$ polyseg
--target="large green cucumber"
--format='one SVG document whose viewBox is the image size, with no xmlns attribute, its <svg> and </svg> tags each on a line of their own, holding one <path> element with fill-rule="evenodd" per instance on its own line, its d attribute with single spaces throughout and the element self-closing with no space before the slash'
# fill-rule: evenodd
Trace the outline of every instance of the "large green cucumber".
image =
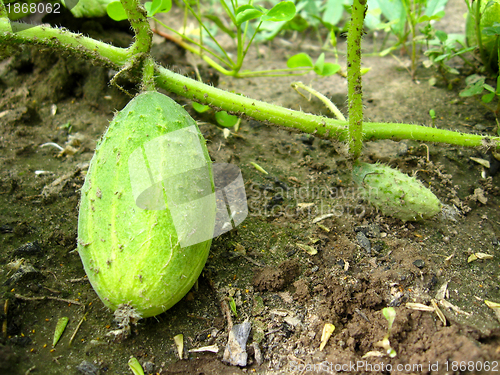
<svg viewBox="0 0 500 375">
<path fill-rule="evenodd" d="M 90 282 L 105 305 L 114 310 L 122 305 L 129 306 L 142 317 L 154 316 L 170 308 L 188 292 L 199 276 L 207 259 L 214 227 L 216 208 L 211 161 L 203 138 L 195 122 L 183 108 L 165 95 L 155 92 L 146 92 L 137 96 L 121 111 L 117 113 L 96 149 L 83 186 L 78 219 L 78 250 Z"/>
</svg>

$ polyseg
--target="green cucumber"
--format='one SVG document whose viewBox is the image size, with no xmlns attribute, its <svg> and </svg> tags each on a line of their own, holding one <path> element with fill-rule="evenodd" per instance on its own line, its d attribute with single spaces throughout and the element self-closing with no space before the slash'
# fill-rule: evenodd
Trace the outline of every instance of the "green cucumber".
<svg viewBox="0 0 500 375">
<path fill-rule="evenodd" d="M 96 148 L 82 190 L 78 222 L 78 251 L 91 284 L 103 303 L 114 311 L 121 307 L 134 309 L 134 314 L 143 318 L 159 314 L 170 308 L 186 294 L 197 280 L 206 262 L 214 229 L 216 206 L 211 162 L 204 139 L 195 122 L 184 109 L 170 98 L 157 92 L 145 92 L 132 99 L 123 110 L 117 113 Z"/>
<path fill-rule="evenodd" d="M 353 180 L 357 184 L 361 197 L 366 200 L 380 210 L 383 214 L 397 218 L 403 221 L 414 221 L 431 218 L 441 211 L 442 205 L 438 198 L 418 180 L 388 166 L 381 164 L 360 163 L 355 164 L 353 171 Z"/>
</svg>

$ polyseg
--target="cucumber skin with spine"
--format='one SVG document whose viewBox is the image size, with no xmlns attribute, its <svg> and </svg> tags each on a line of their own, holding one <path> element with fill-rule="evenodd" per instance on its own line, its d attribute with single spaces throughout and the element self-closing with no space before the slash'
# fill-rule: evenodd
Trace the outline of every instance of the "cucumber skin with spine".
<svg viewBox="0 0 500 375">
<path fill-rule="evenodd" d="M 363 198 L 380 210 L 385 215 L 394 217 L 404 221 L 414 221 L 431 218 L 441 211 L 442 205 L 438 198 L 418 180 L 388 166 L 381 164 L 360 163 L 355 164 L 353 171 L 353 180 L 358 186 L 360 194 Z"/>
<path fill-rule="evenodd" d="M 145 210 L 138 208 L 134 199 L 128 169 L 128 158 L 133 151 L 151 139 L 188 126 L 196 126 L 204 158 L 210 169 L 212 192 L 214 188 L 211 162 L 205 142 L 195 122 L 183 108 L 167 96 L 156 92 L 146 92 L 137 96 L 115 115 L 103 137 L 96 147 L 82 190 L 78 222 L 78 251 L 90 282 L 103 303 L 114 311 L 122 304 L 130 304 L 143 318 L 163 313 L 180 300 L 191 288 L 198 278 L 205 264 L 211 244 L 211 239 L 197 244 L 181 248 L 177 241 L 175 229 L 169 210 Z M 188 153 L 189 145 L 187 145 L 185 164 L 192 162 Z M 215 216 L 215 200 L 212 212 L 206 213 L 209 219 Z"/>
</svg>

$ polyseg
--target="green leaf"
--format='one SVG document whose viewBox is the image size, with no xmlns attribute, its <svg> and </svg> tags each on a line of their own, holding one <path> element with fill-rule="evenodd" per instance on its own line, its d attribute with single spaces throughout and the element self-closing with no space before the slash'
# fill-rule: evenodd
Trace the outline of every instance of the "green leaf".
<svg viewBox="0 0 500 375">
<path fill-rule="evenodd" d="M 360 71 L 362 76 L 366 74 L 370 71 L 371 71 L 372 68 L 370 67 L 368 68 L 361 68 L 361 70 Z"/>
<path fill-rule="evenodd" d="M 341 68 L 339 64 L 330 63 L 326 62 L 328 63 L 324 63 L 323 69 L 321 73 L 318 75 L 325 76 L 329 76 L 337 73 Z"/>
<path fill-rule="evenodd" d="M 100 17 L 105 16 L 107 12 L 106 10 L 109 3 L 114 0 L 84 0 L 80 1 L 70 0 L 61 0 L 61 3 L 70 10 L 73 15 L 77 18 L 87 17 L 85 18 Z M 30 1 L 26 3 L 35 3 L 39 1 Z"/>
<path fill-rule="evenodd" d="M 271 21 L 275 22 L 286 21 L 290 21 L 294 17 L 296 13 L 296 9 L 294 3 L 291 1 L 284 1 L 277 4 L 265 14 L 262 17 L 262 21 Z"/>
<path fill-rule="evenodd" d="M 207 105 L 204 105 L 196 102 L 192 102 L 192 106 L 195 111 L 199 113 L 203 113 L 209 110 L 211 108 Z"/>
<path fill-rule="evenodd" d="M 234 126 L 237 122 L 238 121 L 238 117 L 233 115 L 228 114 L 226 111 L 220 111 L 215 114 L 215 116 L 217 123 L 223 127 L 229 128 Z"/>
<path fill-rule="evenodd" d="M 153 0 L 150 9 L 147 9 L 148 13 L 148 17 L 153 17 L 155 14 L 160 13 L 166 13 L 171 9 L 172 5 L 172 4 L 171 0 Z"/>
<path fill-rule="evenodd" d="M 490 92 L 494 93 L 495 92 L 495 88 L 490 85 L 485 83 L 483 86 L 483 88 Z"/>
<path fill-rule="evenodd" d="M 382 308 L 382 312 L 384 316 L 388 322 L 388 330 L 390 331 L 392 328 L 393 323 L 396 317 L 396 312 L 394 308 L 392 307 Z"/>
<path fill-rule="evenodd" d="M 491 93 L 483 95 L 481 99 L 484 103 L 490 103 L 493 99 L 495 97 L 495 93 L 493 92 L 491 92 Z"/>
<path fill-rule="evenodd" d="M 325 55 L 324 53 L 321 53 L 316 62 L 314 65 L 314 70 L 316 74 L 321 75 L 323 71 Z"/>
<path fill-rule="evenodd" d="M 426 7 L 425 11 L 425 15 L 429 16 L 430 17 L 437 15 L 440 13 L 442 13 L 444 17 L 444 11 L 446 4 L 449 0 L 429 0 Z"/>
<path fill-rule="evenodd" d="M 231 296 L 229 296 L 229 304 L 232 311 L 236 317 L 238 317 L 236 305 L 236 303 L 233 297 Z"/>
<path fill-rule="evenodd" d="M 391 1 L 379 1 L 378 3 L 383 14 L 391 23 L 391 29 L 395 35 L 399 37 L 403 35 L 406 23 L 406 14 L 405 9 L 401 0 L 393 0 Z"/>
<path fill-rule="evenodd" d="M 488 27 L 484 27 L 482 30 L 482 34 L 488 36 L 495 36 L 500 35 L 500 23 L 496 22 L 494 22 L 492 26 Z"/>
<path fill-rule="evenodd" d="M 263 13 L 255 7 L 251 5 L 250 6 L 249 4 L 238 7 L 236 11 L 236 25 L 240 25 L 245 22 L 253 19 L 261 17 Z"/>
<path fill-rule="evenodd" d="M 341 20 L 343 13 L 343 2 L 338 0 L 327 0 L 325 10 L 322 16 L 323 21 L 332 25 L 337 25 L 337 23 Z"/>
<path fill-rule="evenodd" d="M 299 53 L 289 58 L 287 62 L 287 66 L 288 68 L 307 67 L 313 67 L 314 65 L 311 58 L 308 54 L 304 53 Z"/>
<path fill-rule="evenodd" d="M 54 336 L 53 340 L 52 347 L 55 347 L 63 333 L 69 321 L 69 317 L 60 317 L 56 325 Z"/>
<path fill-rule="evenodd" d="M 135 357 L 131 357 L 128 362 L 129 367 L 133 373 L 135 375 L 144 375 L 144 371 L 138 360 Z"/>
<path fill-rule="evenodd" d="M 417 23 L 420 23 L 427 22 L 435 20 L 439 20 L 444 17 L 445 13 L 443 10 L 442 12 L 438 12 L 438 13 L 432 16 L 424 15 L 418 18 Z"/>
<path fill-rule="evenodd" d="M 440 30 L 436 30 L 435 34 L 438 39 L 443 43 L 448 39 L 448 34 L 445 32 Z"/>
<path fill-rule="evenodd" d="M 485 77 L 483 77 L 476 75 L 472 75 L 466 78 L 467 87 L 459 93 L 460 98 L 461 97 L 468 97 L 480 94 L 483 92 L 484 88 L 483 86 L 485 82 Z"/>
<path fill-rule="evenodd" d="M 106 9 L 107 11 L 108 16 L 112 19 L 116 21 L 120 21 L 125 20 L 128 18 L 124 9 L 120 1 L 114 1 L 110 3 L 109 3 Z"/>
</svg>

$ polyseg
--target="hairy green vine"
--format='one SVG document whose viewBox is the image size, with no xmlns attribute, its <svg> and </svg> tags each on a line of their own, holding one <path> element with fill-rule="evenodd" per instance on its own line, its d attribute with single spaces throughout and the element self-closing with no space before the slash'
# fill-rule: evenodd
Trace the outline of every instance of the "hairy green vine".
<svg viewBox="0 0 500 375">
<path fill-rule="evenodd" d="M 409 124 L 366 122 L 362 124 L 362 133 L 360 138 L 359 128 L 350 135 L 347 122 L 293 110 L 228 92 L 175 73 L 163 67 L 155 65 L 155 78 L 157 86 L 184 97 L 234 114 L 246 116 L 290 129 L 340 141 L 352 141 L 350 145 L 351 152 L 360 153 L 360 143 L 367 140 L 384 139 L 400 140 L 405 139 L 429 142 L 438 142 L 471 147 L 500 147 L 500 137 L 489 137 Z M 135 22 L 138 35 L 130 48 L 118 48 L 97 40 L 59 28 L 47 26 L 23 27 L 21 23 L 11 22 L 5 17 L 0 17 L 0 43 L 12 45 L 37 45 L 71 53 L 117 70 L 128 68 L 138 53 L 148 53 L 148 31 L 145 22 Z M 134 17 L 143 18 L 141 11 L 129 13 Z M 0 0 L 0 14 L 6 14 L 5 8 Z M 135 0 L 123 0 L 136 4 Z"/>
<path fill-rule="evenodd" d="M 363 118 L 362 95 L 361 68 L 361 41 L 363 30 L 363 23 L 366 10 L 366 0 L 353 0 L 352 13 L 350 25 L 348 30 L 347 51 L 347 69 L 349 109 L 349 151 L 352 157 L 356 159 L 360 156 L 362 149 L 362 128 Z"/>
</svg>

